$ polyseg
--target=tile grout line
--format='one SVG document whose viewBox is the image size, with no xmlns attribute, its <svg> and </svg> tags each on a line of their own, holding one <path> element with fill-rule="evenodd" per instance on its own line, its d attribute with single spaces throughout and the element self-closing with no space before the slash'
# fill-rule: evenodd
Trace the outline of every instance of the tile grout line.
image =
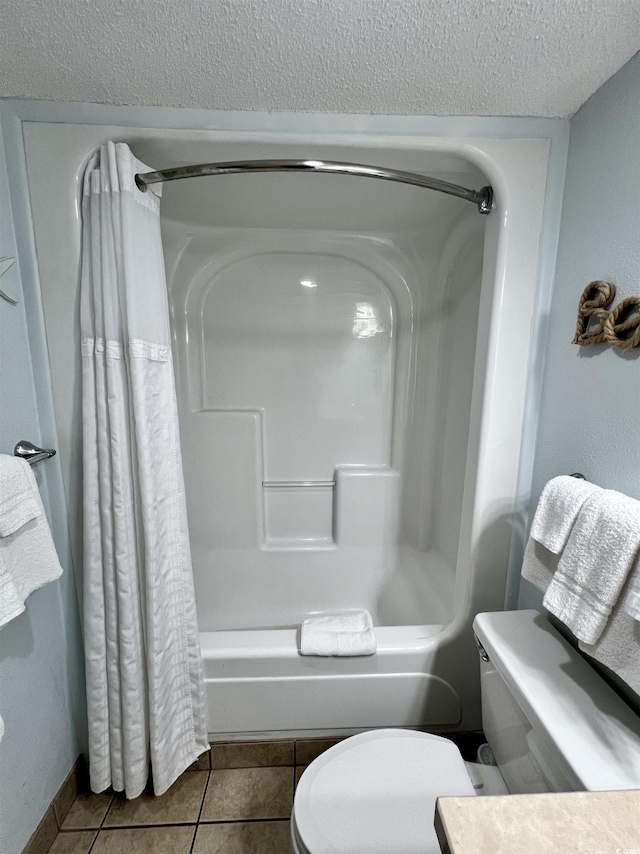
<svg viewBox="0 0 640 854">
<path fill-rule="evenodd" d="M 203 825 L 210 826 L 210 825 L 233 824 L 242 824 L 271 822 L 288 821 L 290 817 L 284 816 L 277 816 L 275 817 L 241 818 L 239 819 L 228 819 L 212 821 L 202 821 L 198 823 L 198 826 Z M 161 825 L 152 825 L 156 827 Z"/>
<path fill-rule="evenodd" d="M 212 773 L 211 762 L 211 754 L 209 751 L 209 770 L 207 776 L 207 780 L 203 790 L 203 794 L 194 829 L 194 832 L 189 852 L 189 854 L 192 854 L 194 848 L 204 804 L 208 788 Z"/>
<path fill-rule="evenodd" d="M 194 824 L 196 825 L 188 825 L 193 827 L 193 834 L 190 846 L 189 847 L 189 854 L 192 854 L 195 843 L 198 827 L 198 823 Z M 205 789 L 206 791 L 206 786 Z"/>
<path fill-rule="evenodd" d="M 199 821 L 174 822 L 122 825 L 103 827 L 102 830 L 109 831 L 136 830 L 151 828 L 184 827 L 207 825 L 253 823 L 285 821 L 290 820 L 286 814 L 281 816 L 249 818 L 224 819 L 208 821 Z M 59 832 L 65 835 L 82 832 L 100 832 L 95 828 L 89 828 L 79 829 L 75 828 Z"/>
<path fill-rule="evenodd" d="M 95 831 L 95 836 L 87 854 L 91 854 L 97 842 L 99 834 L 104 824 L 107 815 L 110 810 L 114 799 L 116 794 L 113 794 L 110 801 L 108 806 L 104 813 L 99 826 Z"/>
<path fill-rule="evenodd" d="M 155 822 L 140 824 L 123 824 L 105 827 L 101 829 L 105 831 L 115 831 L 135 829 L 141 829 L 163 827 L 182 827 L 193 826 L 197 823 L 193 820 L 189 821 Z M 75 829 L 73 832 L 78 832 Z M 65 831 L 67 834 L 69 831 Z"/>
<path fill-rule="evenodd" d="M 94 839 L 92 842 L 88 850 L 87 854 L 91 854 L 96 844 L 100 830 L 99 832 L 99 829 L 95 831 L 95 834 Z"/>
</svg>

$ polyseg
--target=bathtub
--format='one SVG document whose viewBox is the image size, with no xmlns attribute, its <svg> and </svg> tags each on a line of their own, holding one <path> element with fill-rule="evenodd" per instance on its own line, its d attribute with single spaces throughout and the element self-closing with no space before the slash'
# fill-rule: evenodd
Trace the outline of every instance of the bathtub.
<svg viewBox="0 0 640 854">
<path fill-rule="evenodd" d="M 375 626 L 378 651 L 375 656 L 335 658 L 299 655 L 300 627 L 296 626 L 268 629 L 231 630 L 201 633 L 211 735 L 217 740 L 250 740 L 276 734 L 290 737 L 346 735 L 371 727 L 400 726 L 446 730 L 459 727 L 462 715 L 461 700 L 451 683 L 451 667 L 438 667 L 438 652 L 451 633 L 445 624 L 451 591 L 447 589 L 447 577 L 441 573 L 439 591 L 432 587 L 431 616 L 442 624 Z M 379 613 L 373 610 L 374 620 L 379 624 Z"/>
<path fill-rule="evenodd" d="M 494 185 L 495 209 L 485 218 L 465 202 L 422 189 L 340 176 L 276 175 L 234 176 L 177 182 L 163 186 L 162 219 L 195 587 L 212 737 L 230 739 L 349 733 L 376 726 L 406 726 L 439 731 L 479 727 L 479 679 L 471 622 L 475 612 L 502 608 L 516 500 L 549 149 L 548 138 L 500 139 L 489 136 L 404 134 L 323 130 L 261 132 L 85 124 L 75 122 L 26 122 L 23 131 L 63 472 L 76 562 L 80 564 L 80 417 L 75 312 L 80 235 L 76 202 L 79 173 L 89 153 L 105 139 L 127 140 L 137 157 L 155 168 L 217 160 L 318 157 L 420 172 L 471 186 Z M 309 615 L 365 607 L 373 616 L 379 645 L 376 656 L 337 660 L 299 655 L 299 622 Z"/>
<path fill-rule="evenodd" d="M 449 682 L 432 673 L 441 626 L 410 627 L 377 627 L 378 650 L 374 661 L 347 659 L 337 662 L 317 657 L 304 657 L 298 654 L 299 629 L 206 632 L 201 634 L 209 712 L 209 728 L 215 738 L 227 740 L 259 738 L 276 733 L 283 736 L 328 735 L 352 734 L 363 729 L 387 726 L 426 728 L 458 725 L 461 718 L 460 698 Z"/>
</svg>

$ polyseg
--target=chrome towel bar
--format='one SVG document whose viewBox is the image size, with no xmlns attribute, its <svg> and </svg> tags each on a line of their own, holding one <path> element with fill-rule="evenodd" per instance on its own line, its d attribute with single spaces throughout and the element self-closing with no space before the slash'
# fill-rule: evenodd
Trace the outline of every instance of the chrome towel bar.
<svg viewBox="0 0 640 854">
<path fill-rule="evenodd" d="M 14 456 L 18 457 L 25 460 L 31 465 L 46 459 L 53 457 L 56 453 L 56 449 L 47 449 L 41 448 L 26 440 L 20 440 L 16 445 L 14 449 Z"/>
</svg>

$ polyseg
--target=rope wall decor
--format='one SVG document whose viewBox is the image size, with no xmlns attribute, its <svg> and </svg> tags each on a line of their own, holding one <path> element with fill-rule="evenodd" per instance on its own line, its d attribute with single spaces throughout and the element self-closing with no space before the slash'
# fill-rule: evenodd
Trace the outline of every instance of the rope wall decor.
<svg viewBox="0 0 640 854">
<path fill-rule="evenodd" d="M 615 285 L 604 281 L 594 280 L 587 285 L 581 296 L 578 309 L 578 316 L 576 326 L 576 332 L 572 343 L 583 346 L 587 346 L 603 342 L 605 339 L 604 326 L 609 314 L 607 308 L 614 301 L 616 290 Z M 588 330 L 589 321 L 592 317 L 599 318 L 599 324 L 594 328 Z"/>
<path fill-rule="evenodd" d="M 572 343 L 582 346 L 588 346 L 606 342 L 619 349 L 632 349 L 640 346 L 640 296 L 632 296 L 624 299 L 610 311 L 608 310 L 615 298 L 616 288 L 612 283 L 600 280 L 594 280 L 587 285 L 580 298 L 575 336 Z M 588 328 L 592 317 L 598 321 L 597 325 Z"/>
<path fill-rule="evenodd" d="M 604 332 L 606 340 L 612 345 L 621 349 L 630 349 L 640 346 L 640 296 L 632 296 L 623 300 L 612 310 L 604 324 Z"/>
</svg>

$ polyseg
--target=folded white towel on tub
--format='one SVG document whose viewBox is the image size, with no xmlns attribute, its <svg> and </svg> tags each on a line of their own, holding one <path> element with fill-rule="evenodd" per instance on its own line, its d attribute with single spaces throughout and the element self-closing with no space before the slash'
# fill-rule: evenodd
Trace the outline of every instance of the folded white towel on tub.
<svg viewBox="0 0 640 854">
<path fill-rule="evenodd" d="M 601 488 L 583 479 L 562 475 L 548 481 L 541 494 L 531 527 L 530 536 L 554 554 L 560 554 L 566 545 L 579 512 L 587 498 Z"/>
<path fill-rule="evenodd" d="M 330 656 L 359 656 L 376 654 L 377 644 L 371 614 L 364 609 L 341 614 L 316 616 L 303 620 L 301 631 L 301 643 L 300 654 L 305 655 Z"/>
<path fill-rule="evenodd" d="M 45 584 L 58 578 L 62 572 L 34 475 L 26 461 L 6 455 L 0 455 L 0 513 L 2 517 L 0 524 L 0 628 L 25 610 L 24 600 L 33 592 Z"/>
<path fill-rule="evenodd" d="M 597 490 L 586 499 L 579 513 L 555 573 L 542 603 L 550 612 L 568 626 L 577 638 L 587 644 L 594 644 L 602 633 L 640 551 L 640 502 L 613 490 Z"/>
</svg>

